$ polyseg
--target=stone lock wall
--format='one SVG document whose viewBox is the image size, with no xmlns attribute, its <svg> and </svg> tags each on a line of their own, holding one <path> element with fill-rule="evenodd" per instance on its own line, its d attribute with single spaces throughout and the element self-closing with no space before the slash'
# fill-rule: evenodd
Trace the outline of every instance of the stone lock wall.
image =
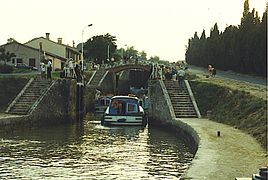
<svg viewBox="0 0 268 180">
<path fill-rule="evenodd" d="M 148 95 L 150 100 L 149 117 L 149 124 L 163 128 L 167 129 L 169 131 L 173 131 L 176 135 L 181 136 L 182 136 L 185 141 L 189 146 L 194 154 L 195 153 L 196 153 L 199 143 L 199 137 L 195 130 L 190 126 L 176 118 L 175 115 L 172 104 L 167 91 L 163 82 L 164 81 L 158 80 L 150 80 L 148 83 Z"/>
<path fill-rule="evenodd" d="M 6 115 L 0 119 L 0 132 L 9 132 L 15 130 L 34 127 L 34 126 L 53 125 L 63 123 L 67 123 L 75 119 L 76 115 L 76 81 L 72 80 L 58 79 L 37 106 L 35 110 L 31 114 L 23 116 L 13 115 Z"/>
</svg>

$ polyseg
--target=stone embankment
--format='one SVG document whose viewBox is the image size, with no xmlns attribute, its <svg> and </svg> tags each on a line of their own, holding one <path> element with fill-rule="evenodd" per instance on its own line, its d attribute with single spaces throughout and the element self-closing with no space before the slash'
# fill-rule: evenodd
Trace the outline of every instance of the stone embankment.
<svg viewBox="0 0 268 180">
<path fill-rule="evenodd" d="M 11 131 L 24 128 L 30 128 L 35 126 L 46 125 L 56 124 L 69 122 L 70 120 L 74 119 L 76 114 L 75 109 L 76 99 L 75 95 L 76 87 L 76 82 L 72 80 L 62 80 L 58 79 L 44 96 L 35 108 L 33 112 L 25 115 L 0 114 L 0 131 Z"/>
</svg>

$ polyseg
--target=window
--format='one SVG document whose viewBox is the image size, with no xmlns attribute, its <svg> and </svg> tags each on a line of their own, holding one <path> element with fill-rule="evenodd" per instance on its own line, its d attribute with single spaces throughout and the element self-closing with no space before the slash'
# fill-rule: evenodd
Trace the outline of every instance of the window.
<svg viewBox="0 0 268 180">
<path fill-rule="evenodd" d="M 127 103 L 127 113 L 134 113 L 138 112 L 138 108 L 137 104 L 129 103 Z"/>
<path fill-rule="evenodd" d="M 23 63 L 23 60 L 20 58 L 15 59 L 17 60 L 17 63 Z"/>
<path fill-rule="evenodd" d="M 36 60 L 33 58 L 29 58 L 29 66 L 37 67 L 36 66 Z"/>
</svg>

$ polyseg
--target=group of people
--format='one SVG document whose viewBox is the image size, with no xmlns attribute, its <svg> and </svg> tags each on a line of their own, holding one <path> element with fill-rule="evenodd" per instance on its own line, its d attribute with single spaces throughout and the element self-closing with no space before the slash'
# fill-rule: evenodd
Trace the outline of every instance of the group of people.
<svg viewBox="0 0 268 180">
<path fill-rule="evenodd" d="M 173 62 L 172 66 L 168 66 L 160 65 L 156 64 L 155 66 L 153 63 L 152 68 L 151 79 L 172 80 L 174 80 L 174 81 L 178 80 L 179 84 L 179 87 L 182 88 L 184 87 L 184 80 L 186 75 L 186 71 L 188 68 L 186 63 L 182 61 L 183 62 L 177 63 Z"/>
<path fill-rule="evenodd" d="M 41 78 L 44 79 L 51 79 L 52 77 L 51 78 L 52 66 L 52 61 L 50 60 L 43 60 L 45 61 L 41 62 L 40 66 L 41 72 Z"/>
<path fill-rule="evenodd" d="M 82 81 L 83 77 L 82 72 L 81 63 L 79 64 L 75 62 L 74 62 L 72 58 L 70 58 L 66 63 L 63 69 L 63 77 L 66 78 L 72 78 L 77 79 L 78 82 Z"/>
</svg>

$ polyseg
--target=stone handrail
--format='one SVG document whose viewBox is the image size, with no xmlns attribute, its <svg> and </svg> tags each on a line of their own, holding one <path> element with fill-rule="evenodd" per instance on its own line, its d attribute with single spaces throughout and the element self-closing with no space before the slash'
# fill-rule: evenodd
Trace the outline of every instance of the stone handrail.
<svg viewBox="0 0 268 180">
<path fill-rule="evenodd" d="M 198 118 L 201 118 L 201 114 L 198 107 L 192 91 L 189 83 L 188 80 L 186 80 L 184 81 L 188 91 L 190 97 L 194 107 L 197 114 Z"/>
<path fill-rule="evenodd" d="M 98 84 L 98 86 L 101 86 L 102 83 L 105 78 L 109 72 L 110 71 L 106 71 L 102 78 L 101 79 Z"/>
<path fill-rule="evenodd" d="M 87 83 L 86 87 L 87 86 L 89 86 L 89 85 L 93 79 L 95 75 L 97 72 L 96 70 L 95 70 Z"/>
<path fill-rule="evenodd" d="M 43 92 L 41 95 L 32 106 L 29 111 L 28 114 L 32 114 L 38 105 L 40 103 L 47 93 L 54 85 L 57 81 L 58 80 L 53 80 L 52 82 L 46 90 L 44 91 Z"/>
</svg>

